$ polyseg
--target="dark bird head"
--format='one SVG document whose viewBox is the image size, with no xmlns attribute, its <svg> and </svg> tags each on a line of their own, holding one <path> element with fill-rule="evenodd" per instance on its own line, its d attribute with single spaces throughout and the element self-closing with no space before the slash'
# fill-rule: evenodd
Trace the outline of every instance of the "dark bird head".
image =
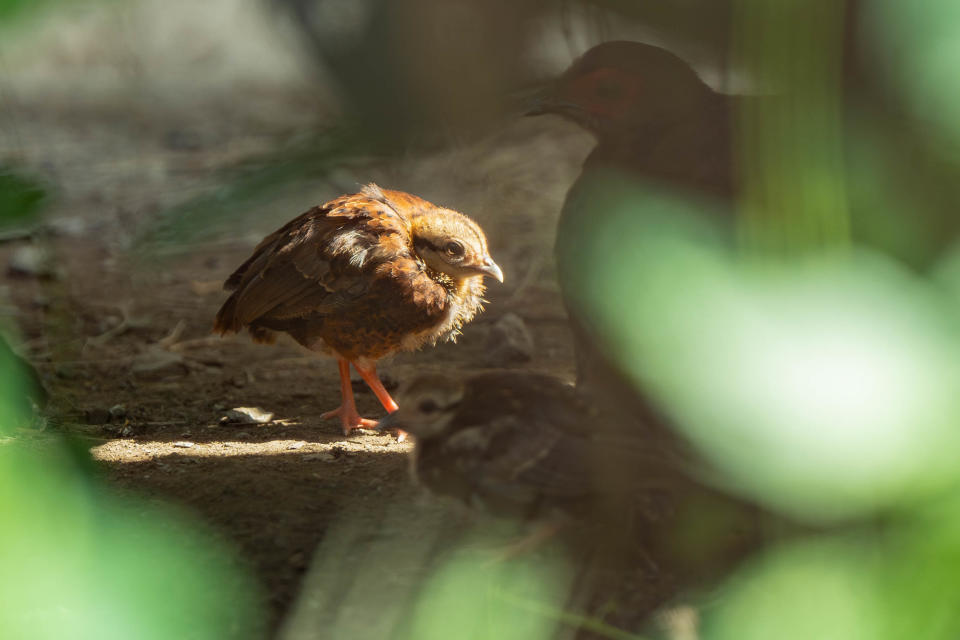
<svg viewBox="0 0 960 640">
<path fill-rule="evenodd" d="M 452 210 L 439 208 L 433 211 L 416 216 L 411 221 L 414 250 L 427 266 L 456 280 L 477 276 L 488 276 L 502 282 L 504 277 L 502 271 L 489 255 L 485 234 L 478 224 L 466 216 Z"/>
<path fill-rule="evenodd" d="M 594 133 L 601 140 L 681 122 L 710 102 L 718 95 L 704 83 L 690 65 L 675 55 L 659 47 L 630 41 L 611 41 L 596 46 L 577 59 L 570 68 L 540 95 L 526 115 L 558 114 L 573 121 Z"/>
<path fill-rule="evenodd" d="M 462 380 L 446 375 L 428 374 L 417 377 L 398 394 L 398 404 L 400 408 L 379 421 L 377 426 L 378 430 L 393 428 L 401 429 L 413 435 L 419 440 L 434 438 L 446 435 L 454 426 L 453 422 L 467 388 Z"/>
</svg>

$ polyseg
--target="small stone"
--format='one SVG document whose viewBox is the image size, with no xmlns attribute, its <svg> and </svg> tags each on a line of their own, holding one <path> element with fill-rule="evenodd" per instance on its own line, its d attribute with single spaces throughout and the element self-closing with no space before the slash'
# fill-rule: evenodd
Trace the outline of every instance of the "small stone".
<svg viewBox="0 0 960 640">
<path fill-rule="evenodd" d="M 221 424 L 266 424 L 272 421 L 274 414 L 258 407 L 237 407 L 226 411 L 224 416 L 220 420 Z"/>
<path fill-rule="evenodd" d="M 85 420 L 87 424 L 96 425 L 101 425 L 110 422 L 110 412 L 102 408 L 92 408 L 86 410 L 84 414 Z"/>
<path fill-rule="evenodd" d="M 290 450 L 297 450 L 302 448 L 305 446 L 305 442 L 295 442 L 288 445 L 287 449 Z"/>
<path fill-rule="evenodd" d="M 12 276 L 43 278 L 52 278 L 55 274 L 52 262 L 47 252 L 34 245 L 28 245 L 16 249 L 11 256 L 8 263 L 8 273 Z"/>
<path fill-rule="evenodd" d="M 116 404 L 109 409 L 109 415 L 112 420 L 117 420 L 125 418 L 127 416 L 127 412 L 126 407 L 122 404 Z"/>
<path fill-rule="evenodd" d="M 511 312 L 505 314 L 494 323 L 488 337 L 487 362 L 495 366 L 501 366 L 526 362 L 532 359 L 534 348 L 533 338 L 524 321 L 519 315 Z"/>
<path fill-rule="evenodd" d="M 78 238 L 84 235 L 88 228 L 88 223 L 80 217 L 73 216 L 57 218 L 48 221 L 46 225 L 50 232 L 58 236 Z"/>
<path fill-rule="evenodd" d="M 175 441 L 172 446 L 176 448 L 191 448 L 195 446 L 195 443 L 188 441 Z"/>
</svg>

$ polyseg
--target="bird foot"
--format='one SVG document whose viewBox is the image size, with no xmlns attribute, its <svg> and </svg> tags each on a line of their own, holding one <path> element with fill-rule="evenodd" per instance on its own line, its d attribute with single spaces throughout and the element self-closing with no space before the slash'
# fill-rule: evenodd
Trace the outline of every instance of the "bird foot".
<svg viewBox="0 0 960 640">
<path fill-rule="evenodd" d="M 552 538 L 563 528 L 562 524 L 555 522 L 543 522 L 532 531 L 523 537 L 497 549 L 492 560 L 492 564 L 513 560 L 518 557 L 526 555 L 535 551 L 542 547 L 545 542 Z"/>
<path fill-rule="evenodd" d="M 350 408 L 346 409 L 342 406 L 322 414 L 321 419 L 325 420 L 340 416 L 344 435 L 348 435 L 354 429 L 359 428 L 374 429 L 377 424 L 377 420 L 367 419 L 360 416 L 355 409 Z"/>
</svg>

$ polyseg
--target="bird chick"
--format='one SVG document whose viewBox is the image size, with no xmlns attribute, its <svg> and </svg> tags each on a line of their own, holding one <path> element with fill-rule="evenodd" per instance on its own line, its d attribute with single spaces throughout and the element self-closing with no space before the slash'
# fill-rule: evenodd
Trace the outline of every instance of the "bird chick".
<svg viewBox="0 0 960 640">
<path fill-rule="evenodd" d="M 359 417 L 350 382 L 350 365 L 354 367 L 389 413 L 398 407 L 377 377 L 376 361 L 395 353 L 455 339 L 463 326 L 482 310 L 485 275 L 503 281 L 503 272 L 490 256 L 484 232 L 474 221 L 459 212 L 437 206 L 411 194 L 382 189 L 370 183 L 359 193 L 342 196 L 304 213 L 265 238 L 246 261 L 227 279 L 224 288 L 233 292 L 217 313 L 214 329 L 222 334 L 248 329 L 255 342 L 272 343 L 277 332 L 284 332 L 308 349 L 337 358 L 341 385 L 341 407 L 323 415 L 325 419 L 339 416 L 345 434 L 354 428 L 375 426 L 376 421 Z"/>
<path fill-rule="evenodd" d="M 460 379 L 446 375 L 422 375 L 401 390 L 401 408 L 381 421 L 380 428 L 396 427 L 416 435 L 411 467 L 416 481 L 434 494 L 452 498 L 495 515 L 519 520 L 531 527 L 531 535 L 518 543 L 521 551 L 564 528 L 590 548 L 637 548 L 656 566 L 694 580 L 716 575 L 762 542 L 756 505 L 710 488 L 699 475 L 704 471 L 675 453 L 669 443 L 600 428 L 612 417 L 571 386 L 549 376 L 522 372 L 491 372 Z"/>
<path fill-rule="evenodd" d="M 636 439 L 610 438 L 596 427 L 605 418 L 572 387 L 550 376 L 517 372 L 494 372 L 461 379 L 444 375 L 425 375 L 417 378 L 402 390 L 402 408 L 381 421 L 381 426 L 394 426 L 417 436 L 412 469 L 417 480 L 433 493 L 453 497 L 470 506 L 481 507 L 496 515 L 532 520 L 559 515 L 581 517 L 609 496 L 662 486 L 677 473 L 668 455 Z"/>
</svg>

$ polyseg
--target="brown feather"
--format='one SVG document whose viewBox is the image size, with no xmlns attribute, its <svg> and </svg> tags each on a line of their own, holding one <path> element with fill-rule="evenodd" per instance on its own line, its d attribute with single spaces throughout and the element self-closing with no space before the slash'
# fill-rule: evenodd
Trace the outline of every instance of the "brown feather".
<svg viewBox="0 0 960 640">
<path fill-rule="evenodd" d="M 233 292 L 216 315 L 214 329 L 222 334 L 247 328 L 256 342 L 273 341 L 275 332 L 285 332 L 310 349 L 335 353 L 350 360 L 375 360 L 397 351 L 415 349 L 424 344 L 452 338 L 481 308 L 482 274 L 456 279 L 428 268 L 414 248 L 415 225 L 446 224 L 452 228 L 469 230 L 476 238 L 466 238 L 486 251 L 485 238 L 477 225 L 458 212 L 438 207 L 413 195 L 368 185 L 360 193 L 342 196 L 302 214 L 268 236 L 255 249 L 252 255 L 228 278 L 224 286 Z"/>
</svg>

